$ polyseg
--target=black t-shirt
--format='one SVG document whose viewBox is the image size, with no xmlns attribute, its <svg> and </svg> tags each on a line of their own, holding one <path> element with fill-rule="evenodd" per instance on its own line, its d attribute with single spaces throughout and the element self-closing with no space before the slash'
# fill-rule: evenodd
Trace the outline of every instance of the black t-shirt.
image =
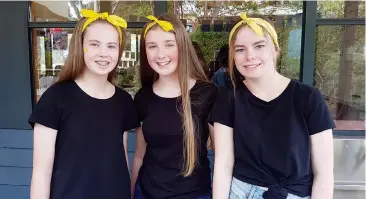
<svg viewBox="0 0 366 199">
<path fill-rule="evenodd" d="M 47 89 L 38 102 L 29 119 L 29 122 L 33 127 L 35 122 L 53 129 L 58 130 L 56 141 L 54 163 L 51 182 L 50 193 L 50 199 L 99 199 L 103 198 L 114 199 L 130 199 L 130 181 L 123 144 L 123 133 L 140 125 L 136 109 L 132 97 L 126 92 L 116 86 L 115 93 L 111 98 L 105 99 L 97 99 L 92 97 L 87 94 L 73 81 L 66 81 L 68 82 L 58 83 Z"/>
<path fill-rule="evenodd" d="M 243 83 L 237 86 L 235 93 L 235 98 L 233 90 L 229 89 L 220 89 L 217 100 L 213 108 L 210 120 L 233 128 L 235 161 L 234 165 L 233 176 L 239 180 L 259 186 L 270 187 L 276 187 L 282 190 L 286 190 L 290 193 L 303 197 L 311 195 L 312 181 L 312 170 L 310 160 L 310 136 L 328 129 L 334 128 L 335 126 L 322 95 L 316 88 L 307 85 L 295 80 L 291 80 L 289 84 L 283 92 L 276 98 L 268 102 L 262 100 L 253 95 Z"/>
<path fill-rule="evenodd" d="M 158 96 L 153 92 L 152 87 L 143 88 L 138 91 L 135 97 L 135 101 L 138 109 L 140 121 L 143 121 L 142 128 L 143 134 L 147 145 L 143 163 L 139 171 L 138 180 L 144 196 L 149 199 L 163 199 L 167 198 L 174 199 L 194 199 L 211 192 L 211 180 L 209 163 L 206 146 L 209 134 L 208 123 L 208 118 L 217 93 L 217 89 L 213 84 L 197 81 L 190 91 L 192 114 L 196 129 L 197 141 L 199 149 L 198 160 L 198 165 L 191 176 L 187 177 L 180 176 L 183 166 L 183 132 L 182 128 L 183 124 L 179 110 L 181 110 L 181 98 L 166 98 Z"/>
</svg>

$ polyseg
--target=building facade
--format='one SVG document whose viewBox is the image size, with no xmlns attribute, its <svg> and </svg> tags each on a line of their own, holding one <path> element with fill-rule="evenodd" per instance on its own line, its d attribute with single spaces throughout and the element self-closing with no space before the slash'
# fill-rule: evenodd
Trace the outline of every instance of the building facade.
<svg viewBox="0 0 366 199">
<path fill-rule="evenodd" d="M 352 198 L 352 199 L 365 198 L 365 50 L 365 1 L 342 1 L 332 2 L 320 1 L 290 2 L 284 1 L 262 2 L 192 1 L 86 1 L 0 1 L 0 8 L 0 136 L 0 199 L 28 199 L 32 167 L 33 132 L 27 121 L 32 109 L 43 92 L 54 82 L 67 54 L 68 44 L 77 21 L 80 17 L 80 8 L 85 8 L 112 13 L 122 16 L 128 21 L 127 38 L 127 46 L 118 68 L 118 84 L 133 95 L 139 87 L 136 78 L 136 68 L 139 63 L 139 39 L 148 14 L 158 15 L 167 12 L 173 12 L 180 16 L 193 40 L 200 45 L 208 65 L 214 64 L 216 50 L 227 41 L 228 33 L 236 19 L 244 10 L 251 15 L 263 16 L 272 21 L 279 34 L 281 52 L 278 71 L 287 76 L 318 88 L 323 94 L 337 126 L 334 132 L 335 176 L 335 199 Z M 135 139 L 134 132 L 129 132 L 128 156 L 131 161 L 135 148 Z"/>
</svg>

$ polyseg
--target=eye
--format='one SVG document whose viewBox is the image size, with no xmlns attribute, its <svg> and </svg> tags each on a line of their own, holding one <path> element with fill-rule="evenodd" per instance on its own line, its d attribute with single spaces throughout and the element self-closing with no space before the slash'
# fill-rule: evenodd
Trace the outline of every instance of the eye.
<svg viewBox="0 0 366 199">
<path fill-rule="evenodd" d="M 256 48 L 258 49 L 260 49 L 266 46 L 264 45 L 257 45 Z"/>
<path fill-rule="evenodd" d="M 156 45 L 150 45 L 149 44 L 148 49 L 151 49 L 156 48 Z"/>
<path fill-rule="evenodd" d="M 99 47 L 99 44 L 97 43 L 90 43 L 90 46 L 97 47 Z"/>
<path fill-rule="evenodd" d="M 243 49 L 235 49 L 235 52 L 243 52 L 245 50 Z"/>
<path fill-rule="evenodd" d="M 168 44 L 165 46 L 170 47 L 174 47 L 174 44 Z"/>
<path fill-rule="evenodd" d="M 109 45 L 108 48 L 112 49 L 116 49 L 117 47 L 114 45 Z"/>
</svg>

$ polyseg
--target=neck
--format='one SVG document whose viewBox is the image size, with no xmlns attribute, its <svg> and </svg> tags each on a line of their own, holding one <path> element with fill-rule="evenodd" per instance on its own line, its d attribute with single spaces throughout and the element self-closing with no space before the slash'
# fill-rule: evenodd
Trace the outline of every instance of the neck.
<svg viewBox="0 0 366 199">
<path fill-rule="evenodd" d="M 179 82 L 178 75 L 170 75 L 168 76 L 159 76 L 158 80 L 155 82 L 155 86 L 160 87 L 168 88 L 172 89 L 175 88 L 179 89 L 180 87 Z"/>
<path fill-rule="evenodd" d="M 77 82 L 95 91 L 105 91 L 106 89 L 106 87 L 110 86 L 111 83 L 108 80 L 108 75 L 102 76 L 95 75 L 86 71 L 76 79 L 76 83 Z"/>
<path fill-rule="evenodd" d="M 158 80 L 154 83 L 153 88 L 155 93 L 162 96 L 167 97 L 176 97 L 181 95 L 181 93 L 179 81 L 178 76 L 160 76 Z M 196 81 L 196 80 L 192 78 L 188 78 L 188 89 L 192 88 L 194 85 Z"/>
<path fill-rule="evenodd" d="M 272 74 L 261 78 L 255 79 L 248 79 L 244 80 L 244 83 L 247 87 L 254 95 L 258 95 L 259 98 L 270 100 L 275 97 L 280 93 L 282 93 L 282 92 L 287 85 L 289 81 L 289 79 L 281 75 L 277 72 L 275 72 Z"/>
</svg>

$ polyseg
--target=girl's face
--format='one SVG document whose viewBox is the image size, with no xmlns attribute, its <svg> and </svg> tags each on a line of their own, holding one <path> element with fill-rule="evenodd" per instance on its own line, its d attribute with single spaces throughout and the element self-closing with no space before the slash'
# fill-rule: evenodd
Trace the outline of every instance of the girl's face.
<svg viewBox="0 0 366 199">
<path fill-rule="evenodd" d="M 175 34 L 170 32 L 166 32 L 160 28 L 155 28 L 157 29 L 152 29 L 147 32 L 145 39 L 145 43 L 147 58 L 149 64 L 155 72 L 159 74 L 159 76 L 167 76 L 176 75 L 178 62 L 178 47 L 176 41 Z"/>
<path fill-rule="evenodd" d="M 118 32 L 115 27 L 107 23 L 94 23 L 87 27 L 83 40 L 84 58 L 85 63 L 86 67 L 84 72 L 89 72 L 99 76 L 106 76 L 117 66 L 119 54 L 120 47 L 119 42 L 119 36 Z"/>
<path fill-rule="evenodd" d="M 278 55 L 278 51 L 276 51 L 273 43 L 269 35 L 261 36 L 257 35 L 252 29 L 247 26 L 245 26 L 238 31 L 235 42 L 234 46 L 234 50 L 235 64 L 239 72 L 247 79 L 255 79 L 260 78 L 266 76 L 275 72 L 275 60 Z"/>
</svg>

